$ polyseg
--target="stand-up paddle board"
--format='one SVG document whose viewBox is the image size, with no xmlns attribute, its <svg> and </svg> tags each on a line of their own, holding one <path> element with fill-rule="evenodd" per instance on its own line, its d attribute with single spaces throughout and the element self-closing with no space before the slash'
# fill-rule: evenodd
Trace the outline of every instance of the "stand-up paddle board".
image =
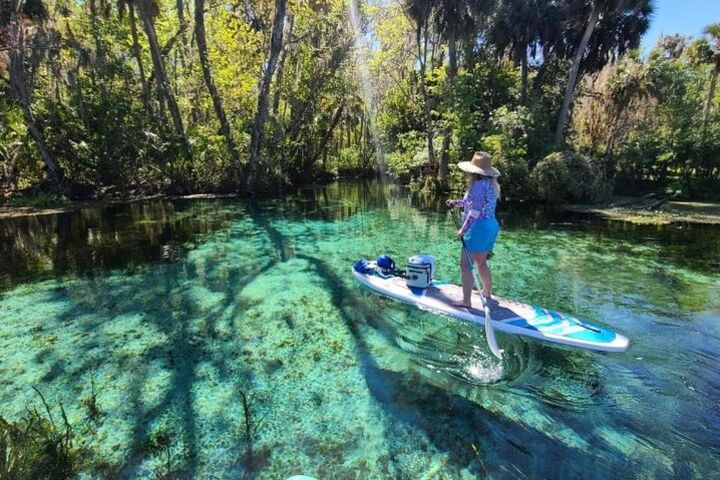
<svg viewBox="0 0 720 480">
<path fill-rule="evenodd" d="M 627 351 L 629 345 L 628 338 L 613 331 L 568 315 L 529 305 L 515 302 L 494 296 L 489 302 L 491 322 L 495 330 L 558 344 L 598 351 L 615 352 Z M 484 310 L 477 308 L 454 307 L 451 302 L 462 298 L 462 290 L 460 286 L 434 280 L 427 288 L 407 287 L 405 278 L 398 275 L 384 273 L 379 269 L 360 271 L 353 267 L 353 274 L 362 284 L 383 295 L 416 306 L 421 309 L 441 314 L 483 326 L 485 319 Z M 473 306 L 481 306 L 480 292 L 473 291 Z"/>
</svg>

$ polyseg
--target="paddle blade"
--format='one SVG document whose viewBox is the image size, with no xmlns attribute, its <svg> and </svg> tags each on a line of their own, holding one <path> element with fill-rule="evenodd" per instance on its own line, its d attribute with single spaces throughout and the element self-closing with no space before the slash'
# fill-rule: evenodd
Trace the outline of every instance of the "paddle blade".
<svg viewBox="0 0 720 480">
<path fill-rule="evenodd" d="M 488 306 L 484 304 L 485 322 L 485 326 L 486 340 L 489 347 L 493 355 L 497 357 L 498 359 L 502 359 L 502 351 L 499 347 L 495 336 L 491 318 L 490 314 L 490 310 Z"/>
</svg>

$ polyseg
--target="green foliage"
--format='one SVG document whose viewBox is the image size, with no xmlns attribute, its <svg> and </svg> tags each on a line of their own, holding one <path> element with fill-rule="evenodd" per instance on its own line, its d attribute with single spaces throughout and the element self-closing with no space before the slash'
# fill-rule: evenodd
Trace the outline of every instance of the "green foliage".
<svg viewBox="0 0 720 480">
<path fill-rule="evenodd" d="M 707 121 L 703 117 L 710 66 L 695 62 L 693 49 L 689 47 L 682 57 L 672 58 L 656 55 L 645 61 L 635 59 L 636 68 L 644 70 L 642 80 L 634 82 L 629 93 L 620 98 L 621 103 L 630 104 L 635 99 L 643 99 L 632 104 L 640 107 L 639 112 L 626 109 L 622 111 L 629 123 L 619 137 L 615 150 L 609 159 L 615 172 L 618 191 L 625 193 L 651 190 L 668 191 L 684 197 L 711 194 L 720 176 L 720 158 L 718 121 L 720 117 L 717 111 L 710 111 Z"/>
<path fill-rule="evenodd" d="M 464 71 L 459 74 L 453 87 L 455 99 L 455 104 L 448 108 L 447 119 L 454 127 L 458 142 L 458 150 L 459 158 L 466 158 L 481 147 L 481 139 L 490 132 L 490 121 L 493 112 L 502 107 L 513 103 L 514 90 L 518 79 L 517 74 L 511 64 L 482 61 L 475 65 L 473 71 Z"/>
<path fill-rule="evenodd" d="M 502 187 L 502 196 L 513 200 L 522 199 L 529 199 L 533 198 L 527 161 L 521 157 L 511 157 L 495 156 L 493 159 L 494 166 L 499 169 L 502 175 L 499 181 Z"/>
<path fill-rule="evenodd" d="M 436 187 L 427 177 L 441 175 L 449 159 L 451 187 L 464 186 L 464 177 L 451 166 L 479 149 L 490 150 L 503 174 L 504 194 L 515 199 L 532 193 L 529 172 L 553 150 L 555 128 L 576 47 L 592 12 L 588 2 L 507 2 L 463 3 L 473 16 L 458 16 L 453 4 L 413 2 L 359 3 L 357 23 L 350 25 L 347 1 L 328 0 L 320 2 L 290 2 L 276 70 L 267 92 L 269 109 L 258 167 L 259 185 L 265 189 L 339 176 L 372 174 L 379 146 L 386 155 L 387 174 L 401 182 Z M 90 9 L 86 3 L 49 4 L 38 0 L 26 3 L 25 65 L 21 76 L 8 70 L 13 47 L 0 51 L 0 70 L 7 81 L 0 98 L 0 195 L 17 197 L 17 191 L 45 194 L 51 191 L 90 199 L 109 191 L 130 195 L 158 193 L 225 192 L 243 189 L 248 170 L 250 136 L 257 112 L 259 81 L 267 64 L 274 2 L 260 0 L 247 7 L 207 8 L 204 18 L 211 83 L 202 70 L 192 10 L 178 18 L 175 1 L 152 2 L 152 21 L 164 66 L 156 71 L 141 10 L 126 2 L 106 3 Z M 573 104 L 569 148 L 603 160 L 603 170 L 621 192 L 660 190 L 686 196 L 709 195 L 720 185 L 717 80 L 720 69 L 720 26 L 708 25 L 702 39 L 664 36 L 647 59 L 633 51 L 652 11 L 649 0 L 638 0 L 625 4 L 601 2 L 602 19 L 595 28 L 583 58 Z M 8 36 L 14 31 L 6 8 L 0 18 Z M 172 114 L 172 98 L 176 99 L 180 116 Z M 159 87 L 167 82 L 170 95 Z M 63 175 L 54 175 L 54 162 Z M 16 79 L 22 88 L 10 88 Z M 435 142 L 428 151 L 428 136 Z"/>
<path fill-rule="evenodd" d="M 508 158 L 523 157 L 527 157 L 527 144 L 532 121 L 529 110 L 525 107 L 521 106 L 515 110 L 511 110 L 506 106 L 502 106 L 494 111 L 491 116 L 491 122 L 494 133 L 483 138 L 483 148 L 496 155 Z"/>
<path fill-rule="evenodd" d="M 5 207 L 28 207 L 39 208 L 56 207 L 69 204 L 69 200 L 66 197 L 48 193 L 41 193 L 31 196 L 24 196 L 14 195 L 0 204 Z"/>
<path fill-rule="evenodd" d="M 600 169 L 586 157 L 569 151 L 551 153 L 537 164 L 532 172 L 531 177 L 538 198 L 550 203 L 573 202 L 581 202 L 596 203 L 605 200 L 610 192 L 610 187 Z"/>
<path fill-rule="evenodd" d="M 0 479 L 33 480 L 61 480 L 74 478 L 78 470 L 83 457 L 82 452 L 73 443 L 73 429 L 68 420 L 63 406 L 59 403 L 59 411 L 62 421 L 61 425 L 56 424 L 50 408 L 40 392 L 36 389 L 45 409 L 45 414 L 41 413 L 35 408 L 29 409 L 27 415 L 19 421 L 11 422 L 0 416 Z"/>
<path fill-rule="evenodd" d="M 423 169 L 428 163 L 428 153 L 426 141 L 421 132 L 415 131 L 410 131 L 399 135 L 396 144 L 396 149 L 385 156 L 385 158 L 388 174 L 395 179 L 403 183 L 408 183 L 411 179 L 420 177 Z"/>
<path fill-rule="evenodd" d="M 532 120 L 528 107 L 519 106 L 515 111 L 504 106 L 495 110 L 491 116 L 491 122 L 494 134 L 485 136 L 482 141 L 482 149 L 489 152 L 493 155 L 493 163 L 503 173 L 501 178 L 503 196 L 512 199 L 527 199 L 531 193 L 529 178 L 528 157 L 527 153 L 529 133 L 532 126 Z"/>
<path fill-rule="evenodd" d="M 228 149 L 223 136 L 213 129 L 202 126 L 198 126 L 189 132 L 193 139 L 191 144 L 192 152 L 192 164 L 191 168 L 192 190 L 199 192 L 225 192 L 232 191 L 239 182 L 238 175 L 238 165 L 234 165 L 229 154 Z"/>
<path fill-rule="evenodd" d="M 39 182 L 43 177 L 41 164 L 35 160 L 36 151 L 33 144 L 29 139 L 27 130 L 20 109 L 10 103 L 5 99 L 0 98 L 0 189 L 5 188 L 13 190 L 24 188 L 31 184 Z"/>
<path fill-rule="evenodd" d="M 403 146 L 399 144 L 401 135 L 408 132 L 423 132 L 424 126 L 422 104 L 422 99 L 408 79 L 388 90 L 383 100 L 383 107 L 378 116 L 378 124 L 387 137 L 389 144 L 393 149 L 398 148 L 402 150 Z"/>
</svg>

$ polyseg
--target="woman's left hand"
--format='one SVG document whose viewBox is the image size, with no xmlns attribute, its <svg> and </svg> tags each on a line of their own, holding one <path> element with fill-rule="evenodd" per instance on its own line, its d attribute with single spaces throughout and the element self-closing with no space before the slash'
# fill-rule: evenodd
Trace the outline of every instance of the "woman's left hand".
<svg viewBox="0 0 720 480">
<path fill-rule="evenodd" d="M 462 238 L 464 235 L 464 233 L 461 228 L 460 230 L 458 230 L 457 234 L 458 238 Z"/>
</svg>

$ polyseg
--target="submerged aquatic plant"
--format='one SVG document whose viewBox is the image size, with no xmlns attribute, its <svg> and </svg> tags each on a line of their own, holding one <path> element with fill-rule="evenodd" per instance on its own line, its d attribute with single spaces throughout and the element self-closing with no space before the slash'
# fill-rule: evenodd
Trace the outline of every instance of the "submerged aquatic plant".
<svg viewBox="0 0 720 480">
<path fill-rule="evenodd" d="M 95 375 L 93 371 L 90 375 L 91 389 L 90 394 L 86 397 L 82 399 L 82 403 L 86 408 L 88 415 L 88 419 L 89 419 L 97 423 L 102 413 L 102 411 L 98 403 L 97 398 L 100 392 L 96 387 L 95 380 Z"/>
<path fill-rule="evenodd" d="M 164 461 L 161 465 L 154 473 L 154 477 L 158 479 L 169 479 L 175 477 L 172 466 L 173 465 L 171 451 L 173 440 L 172 432 L 162 429 L 160 429 L 151 434 L 144 443 L 142 450 L 144 454 L 152 456 L 158 455 L 164 453 L 165 457 Z"/>
<path fill-rule="evenodd" d="M 242 400 L 245 423 L 245 442 L 246 448 L 244 457 L 244 461 L 247 468 L 251 470 L 257 467 L 260 462 L 254 449 L 254 441 L 258 433 L 264 425 L 265 420 L 270 412 L 270 408 L 265 411 L 255 424 L 253 420 L 251 405 L 255 394 L 247 395 L 243 390 L 239 389 L 239 393 Z"/>
<path fill-rule="evenodd" d="M 56 424 L 50 407 L 39 389 L 33 386 L 45 409 L 45 413 L 40 413 L 36 407 L 28 408 L 27 416 L 19 421 L 13 422 L 0 416 L 0 479 L 55 479 L 59 480 L 73 478 L 79 468 L 81 456 L 80 451 L 73 443 L 73 429 L 68 419 L 62 403 L 58 402 L 62 425 Z"/>
</svg>

